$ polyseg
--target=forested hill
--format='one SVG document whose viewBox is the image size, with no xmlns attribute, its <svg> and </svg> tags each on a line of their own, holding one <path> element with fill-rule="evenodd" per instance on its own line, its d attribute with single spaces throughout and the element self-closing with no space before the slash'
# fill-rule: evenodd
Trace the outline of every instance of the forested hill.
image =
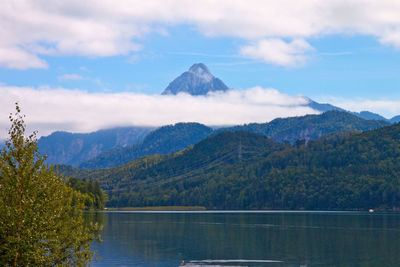
<svg viewBox="0 0 400 267">
<path fill-rule="evenodd" d="M 97 168 L 104 168 L 117 166 L 128 162 L 132 160 L 146 155 L 159 154 L 167 154 L 179 151 L 191 145 L 195 144 L 211 135 L 213 131 L 212 128 L 206 126 L 198 123 L 177 123 L 177 124 L 165 126 L 159 128 L 149 133 L 141 143 L 121 148 L 115 148 L 99 155 L 79 165 L 80 168 L 88 169 Z"/>
<path fill-rule="evenodd" d="M 307 145 L 291 146 L 276 143 L 264 137 L 241 132 L 233 133 L 224 133 L 213 136 L 182 152 L 167 156 L 159 161 L 152 160 L 148 166 L 141 164 L 140 168 L 131 168 L 127 165 L 102 171 L 101 175 L 88 171 L 84 176 L 76 171 L 75 176 L 97 179 L 102 187 L 110 194 L 110 205 L 119 206 L 142 206 L 177 205 L 200 206 L 219 209 L 317 209 L 331 210 L 384 209 L 400 209 L 400 124 L 394 125 L 341 138 L 325 139 L 310 141 Z M 134 165 L 136 160 L 128 164 Z"/>
<path fill-rule="evenodd" d="M 162 184 L 173 183 L 187 178 L 214 172 L 219 169 L 241 162 L 246 162 L 255 155 L 261 154 L 265 155 L 272 152 L 285 149 L 287 145 L 282 144 L 275 142 L 264 136 L 252 133 L 244 132 L 225 132 L 217 135 L 214 135 L 183 151 L 168 155 L 155 155 L 142 158 L 135 160 L 124 165 L 108 169 L 82 170 L 76 168 L 65 166 L 59 167 L 62 174 L 88 180 L 95 180 L 99 181 L 102 188 L 106 190 L 109 195 L 111 200 L 110 205 L 129 205 L 126 198 L 132 198 L 126 194 L 132 191 L 133 188 L 140 187 L 151 188 L 156 185 Z"/>
<path fill-rule="evenodd" d="M 247 131 L 262 134 L 268 136 L 274 140 L 281 142 L 287 141 L 285 142 L 293 143 L 299 139 L 313 140 L 317 139 L 325 134 L 339 131 L 350 130 L 355 130 L 362 131 L 371 130 L 390 125 L 389 122 L 381 120 L 366 120 L 358 117 L 347 112 L 339 111 L 329 111 L 318 115 L 308 115 L 296 117 L 282 118 L 275 119 L 268 123 L 254 123 L 226 128 L 222 128 L 218 130 L 219 132 L 224 131 Z"/>
<path fill-rule="evenodd" d="M 204 125 L 197 123 L 179 123 L 172 125 L 161 127 L 148 134 L 141 143 L 134 145 L 113 149 L 103 153 L 79 165 L 80 168 L 88 169 L 114 167 L 128 162 L 142 156 L 156 154 L 166 154 L 175 152 L 183 149 L 200 141 L 214 133 L 226 131 L 244 131 L 262 134 L 268 136 L 277 141 L 293 143 L 299 139 L 313 140 L 330 133 L 339 131 L 348 133 L 356 131 L 370 130 L 391 124 L 385 121 L 365 120 L 346 112 L 334 111 L 329 111 L 322 114 L 280 119 L 276 119 L 268 123 L 255 123 L 228 128 L 224 128 L 214 131 L 210 128 Z"/>
</svg>

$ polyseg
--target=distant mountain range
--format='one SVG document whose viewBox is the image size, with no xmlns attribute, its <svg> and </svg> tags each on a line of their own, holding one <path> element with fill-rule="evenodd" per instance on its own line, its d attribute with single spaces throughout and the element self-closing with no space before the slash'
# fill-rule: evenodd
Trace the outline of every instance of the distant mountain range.
<svg viewBox="0 0 400 267">
<path fill-rule="evenodd" d="M 246 131 L 261 134 L 269 137 L 278 142 L 284 142 L 293 143 L 297 140 L 301 139 L 308 140 L 315 140 L 326 134 L 341 131 L 350 131 L 354 130 L 361 131 L 371 130 L 390 125 L 389 122 L 381 120 L 365 120 L 347 112 L 333 110 L 317 115 L 308 115 L 296 117 L 282 118 L 275 119 L 268 123 L 253 123 L 237 126 L 219 129 L 216 131 Z"/>
<path fill-rule="evenodd" d="M 367 111 L 355 112 L 348 111 L 333 105 L 325 103 L 324 104 L 318 103 L 309 98 L 306 99 L 310 102 L 306 105 L 313 109 L 322 112 L 330 111 L 332 110 L 343 111 L 348 112 L 363 119 L 370 120 L 380 120 L 387 121 L 393 123 L 396 121 L 395 117 L 391 119 L 388 119 L 376 113 L 371 112 Z M 398 119 L 399 121 L 400 119 L 400 115 Z"/>
<path fill-rule="evenodd" d="M 155 154 L 167 154 L 179 151 L 197 143 L 213 134 L 224 132 L 242 131 L 255 133 L 267 136 L 278 142 L 285 142 L 293 144 L 296 140 L 303 139 L 307 141 L 317 139 L 327 134 L 332 134 L 339 131 L 338 135 L 342 136 L 356 133 L 360 131 L 371 130 L 391 124 L 385 121 L 365 120 L 346 112 L 334 111 L 330 111 L 319 115 L 310 115 L 280 119 L 276 119 L 268 123 L 254 123 L 231 127 L 214 129 L 198 123 L 182 123 L 161 127 L 150 132 L 141 142 L 123 147 L 118 147 L 99 153 L 91 158 L 87 158 L 88 153 L 83 150 L 85 160 L 79 161 L 74 161 L 71 165 L 86 169 L 114 167 L 128 162 L 143 156 Z M 73 159 L 79 159 L 79 154 L 77 151 Z M 53 147 L 61 147 L 55 143 Z M 65 155 L 68 151 L 60 154 Z"/>
<path fill-rule="evenodd" d="M 400 121 L 400 115 L 389 120 L 379 115 L 368 111 L 356 112 L 350 112 L 330 104 L 324 104 L 318 103 L 308 98 L 307 106 L 315 110 L 326 113 L 319 115 L 310 115 L 292 118 L 276 119 L 268 123 L 253 123 L 221 129 L 215 131 L 204 125 L 193 123 L 184 123 L 162 127 L 157 129 L 146 127 L 124 127 L 97 131 L 92 133 L 82 134 L 63 132 L 56 132 L 48 136 L 39 139 L 39 148 L 41 152 L 47 154 L 49 163 L 58 164 L 64 164 L 86 168 L 101 168 L 116 166 L 142 156 L 159 153 L 166 154 L 178 151 L 196 143 L 214 133 L 225 131 L 245 131 L 257 133 L 270 137 L 275 141 L 293 143 L 298 139 L 315 140 L 326 134 L 331 134 L 336 131 L 341 131 L 341 135 L 354 131 L 362 131 L 374 129 Z M 197 63 L 170 83 L 163 93 L 165 95 L 174 95 L 182 92 L 194 95 L 205 95 L 210 92 L 230 90 L 223 82 L 210 73 L 209 69 L 203 63 Z"/>
</svg>

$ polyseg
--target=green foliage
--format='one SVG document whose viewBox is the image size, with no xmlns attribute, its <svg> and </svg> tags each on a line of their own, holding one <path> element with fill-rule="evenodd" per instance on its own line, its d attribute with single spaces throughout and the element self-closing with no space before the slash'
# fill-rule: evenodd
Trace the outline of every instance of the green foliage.
<svg viewBox="0 0 400 267">
<path fill-rule="evenodd" d="M 86 209 L 95 209 L 100 210 L 104 209 L 104 204 L 108 201 L 108 197 L 100 187 L 98 181 L 89 180 L 91 181 L 82 180 L 75 178 L 67 178 L 66 184 L 75 190 L 83 194 L 85 206 Z"/>
<path fill-rule="evenodd" d="M 37 142 L 35 134 L 25 137 L 25 127 L 23 117 L 17 104 L 15 116 L 10 115 L 11 125 L 9 132 L 9 139 L 0 154 L 0 251 L 0 266 L 86 266 L 91 260 L 93 253 L 90 249 L 91 242 L 96 238 L 99 226 L 85 224 L 82 216 L 84 196 L 66 185 L 53 169 L 44 164 L 44 158 L 38 153 Z"/>
</svg>

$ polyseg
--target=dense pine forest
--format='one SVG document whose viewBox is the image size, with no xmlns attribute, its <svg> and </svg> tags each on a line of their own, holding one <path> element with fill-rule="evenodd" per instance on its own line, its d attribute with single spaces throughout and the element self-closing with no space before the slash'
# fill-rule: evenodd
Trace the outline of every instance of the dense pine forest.
<svg viewBox="0 0 400 267">
<path fill-rule="evenodd" d="M 100 209 L 104 209 L 106 203 L 108 199 L 106 194 L 104 192 L 100 187 L 98 181 L 89 180 L 91 181 L 82 180 L 75 178 L 67 178 L 66 183 L 67 185 L 83 194 L 85 207 L 87 209 L 94 209 L 98 210 Z"/>
</svg>

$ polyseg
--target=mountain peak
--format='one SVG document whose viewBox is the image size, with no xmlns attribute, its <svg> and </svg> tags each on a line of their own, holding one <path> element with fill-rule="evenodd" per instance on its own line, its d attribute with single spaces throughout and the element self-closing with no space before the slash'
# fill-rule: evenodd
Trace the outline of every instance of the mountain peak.
<svg viewBox="0 0 400 267">
<path fill-rule="evenodd" d="M 177 94 L 183 92 L 193 95 L 205 95 L 211 91 L 225 91 L 229 89 L 221 80 L 213 76 L 206 65 L 202 63 L 197 63 L 192 65 L 189 70 L 185 72 L 178 77 L 169 84 L 162 94 L 164 95 L 169 94 Z"/>
<path fill-rule="evenodd" d="M 194 64 L 190 67 L 189 72 L 193 72 L 194 73 L 199 72 L 203 72 L 211 74 L 208 68 L 205 64 L 201 63 L 198 63 Z"/>
<path fill-rule="evenodd" d="M 188 72 L 191 73 L 192 73 L 201 80 L 205 81 L 203 82 L 208 82 L 212 81 L 213 78 L 215 78 L 210 72 L 206 65 L 205 65 L 202 63 L 199 63 L 192 65 Z"/>
</svg>

